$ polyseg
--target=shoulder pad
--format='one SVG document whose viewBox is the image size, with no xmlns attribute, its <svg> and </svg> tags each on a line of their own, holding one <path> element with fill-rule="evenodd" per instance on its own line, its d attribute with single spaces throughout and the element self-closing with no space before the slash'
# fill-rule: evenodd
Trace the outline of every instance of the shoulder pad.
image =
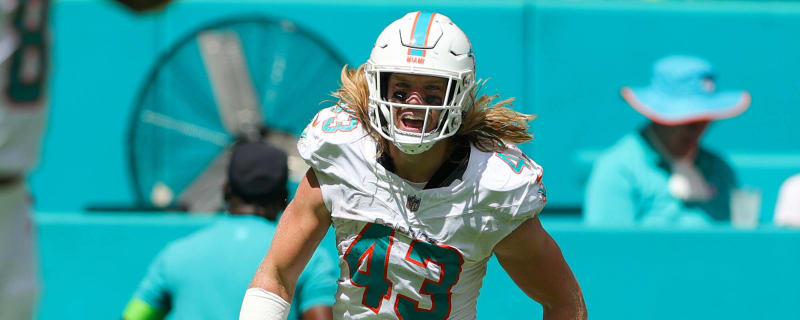
<svg viewBox="0 0 800 320">
<path fill-rule="evenodd" d="M 355 142 L 364 138 L 368 138 L 367 134 L 363 129 L 363 124 L 358 121 L 352 113 L 347 111 L 346 106 L 340 106 L 338 105 L 320 110 L 309 125 L 304 129 L 298 142 L 298 150 L 301 157 L 312 167 L 320 169 L 320 165 L 326 166 L 323 163 L 332 163 L 346 151 L 342 148 L 348 148 Z"/>
<path fill-rule="evenodd" d="M 485 205 L 491 208 L 511 215 L 515 219 L 527 219 L 539 213 L 546 203 L 546 192 L 542 181 L 543 169 L 515 146 L 510 146 L 505 151 L 483 154 L 486 159 L 486 170 L 481 174 L 480 187 L 481 191 L 484 195 Z"/>
</svg>

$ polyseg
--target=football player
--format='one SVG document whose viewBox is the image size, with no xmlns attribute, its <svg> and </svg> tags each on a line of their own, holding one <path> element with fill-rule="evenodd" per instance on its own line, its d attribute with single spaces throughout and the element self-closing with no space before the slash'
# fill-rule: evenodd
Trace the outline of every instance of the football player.
<svg viewBox="0 0 800 320">
<path fill-rule="evenodd" d="M 29 214 L 31 204 L 26 182 L 26 175 L 36 164 L 47 114 L 49 58 L 49 41 L 48 18 L 51 0 L 2 0 L 0 4 L 0 72 L 0 160 L 0 320 L 31 319 L 38 290 L 34 229 Z M 163 6 L 168 0 L 116 0 L 136 11 L 146 11 Z"/>
<path fill-rule="evenodd" d="M 413 12 L 390 24 L 379 36 L 366 63 L 356 70 L 342 70 L 342 86 L 334 95 L 340 100 L 336 106 L 320 111 L 305 130 L 298 144 L 300 154 L 311 166 L 284 215 L 269 250 L 244 297 L 239 319 L 286 319 L 296 279 L 329 227 L 334 226 L 341 270 L 333 316 L 342 319 L 475 319 L 478 293 L 490 258 L 494 254 L 515 283 L 529 296 L 543 305 L 545 319 L 585 319 L 586 313 L 582 293 L 558 246 L 542 227 L 537 216 L 547 201 L 540 167 L 514 145 L 532 139 L 527 130 L 533 117 L 509 110 L 510 99 L 492 105 L 493 97 L 477 97 L 474 56 L 468 38 L 449 18 L 439 13 Z"/>
</svg>

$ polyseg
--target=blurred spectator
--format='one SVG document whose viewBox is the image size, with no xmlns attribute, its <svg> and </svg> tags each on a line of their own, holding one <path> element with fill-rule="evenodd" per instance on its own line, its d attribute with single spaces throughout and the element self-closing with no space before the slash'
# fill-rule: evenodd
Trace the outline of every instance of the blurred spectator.
<svg viewBox="0 0 800 320">
<path fill-rule="evenodd" d="M 701 58 L 686 56 L 669 56 L 656 61 L 650 85 L 642 88 L 622 88 L 621 95 L 632 107 L 651 120 L 645 127 L 624 137 L 597 159 L 589 179 L 585 197 L 584 218 L 587 223 L 598 225 L 705 225 L 715 221 L 729 221 L 730 193 L 738 185 L 733 171 L 723 159 L 698 143 L 710 121 L 738 116 L 750 105 L 750 95 L 744 91 L 718 92 L 715 86 L 715 75 L 710 64 Z"/>
<path fill-rule="evenodd" d="M 800 173 L 789 178 L 781 185 L 775 209 L 774 219 L 775 225 L 794 227 L 800 227 Z"/>
<path fill-rule="evenodd" d="M 48 102 L 47 96 L 49 39 L 47 30 L 48 13 L 47 6 L 38 1 L 1 1 L 0 6 L 0 55 L 0 84 L 3 98 L 0 102 L 0 320 L 32 319 L 38 291 L 38 263 L 36 255 L 35 225 L 30 221 L 31 199 L 26 181 L 27 175 L 36 165 L 38 161 L 41 138 L 44 131 Z"/>
<path fill-rule="evenodd" d="M 172 243 L 159 253 L 124 312 L 123 320 L 162 319 L 169 313 L 172 319 L 237 319 L 242 297 L 268 246 L 275 230 L 277 215 L 285 208 L 287 195 L 287 155 L 277 148 L 258 142 L 243 142 L 235 145 L 228 170 L 228 184 L 224 186 L 225 201 L 231 214 L 212 226 Z M 338 274 L 336 264 L 324 250 L 317 250 L 299 279 L 289 319 L 331 319 Z"/>
<path fill-rule="evenodd" d="M 48 111 L 50 53 L 49 14 L 51 0 L 8 0 L 0 2 L 0 83 L 3 98 L 0 102 L 0 320 L 32 319 L 39 289 L 38 262 L 36 255 L 35 226 L 30 217 L 31 199 L 26 181 L 28 173 L 36 166 Z M 141 12 L 163 7 L 170 0 L 116 0 L 120 3 Z"/>
</svg>

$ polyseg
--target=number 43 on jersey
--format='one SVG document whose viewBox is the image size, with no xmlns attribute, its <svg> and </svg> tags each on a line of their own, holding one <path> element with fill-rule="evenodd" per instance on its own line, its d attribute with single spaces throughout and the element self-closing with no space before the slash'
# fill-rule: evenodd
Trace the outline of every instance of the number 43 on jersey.
<svg viewBox="0 0 800 320">
<path fill-rule="evenodd" d="M 395 243 L 399 241 L 395 236 L 395 231 L 384 225 L 368 223 L 346 251 L 344 257 L 349 267 L 351 281 L 354 285 L 364 289 L 362 304 L 378 314 L 384 300 L 388 300 L 392 297 L 393 283 L 387 276 L 388 269 L 397 268 L 408 268 L 408 264 L 431 270 L 432 265 L 438 266 L 439 274 L 438 279 L 424 278 L 418 292 L 422 298 L 426 296 L 431 300 L 428 308 L 421 307 L 419 301 L 398 292 L 393 310 L 399 319 L 444 319 L 449 316 L 451 304 L 451 289 L 458 280 L 463 262 L 461 254 L 452 247 L 413 240 L 408 245 L 408 249 L 402 255 L 404 261 L 399 261 L 398 254 L 390 255 L 391 250 L 406 250 Z M 399 274 L 423 277 L 424 272 L 410 270 Z M 418 283 L 420 279 L 406 279 Z"/>
</svg>

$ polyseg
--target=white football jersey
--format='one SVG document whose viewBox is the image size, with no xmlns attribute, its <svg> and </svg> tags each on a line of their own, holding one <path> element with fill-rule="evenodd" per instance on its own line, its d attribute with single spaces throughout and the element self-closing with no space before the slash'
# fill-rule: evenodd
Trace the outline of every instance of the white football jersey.
<svg viewBox="0 0 800 320">
<path fill-rule="evenodd" d="M 333 310 L 336 319 L 475 319 L 478 293 L 494 246 L 523 222 L 539 213 L 545 204 L 546 198 L 541 180 L 542 169 L 514 146 L 501 153 L 487 153 L 470 146 L 469 157 L 463 176 L 446 186 L 429 189 L 419 189 L 383 167 L 376 159 L 376 144 L 355 118 L 339 106 L 321 110 L 304 132 L 298 144 L 299 153 L 316 172 L 325 204 L 330 211 L 335 232 L 341 272 Z"/>
<path fill-rule="evenodd" d="M 49 34 L 47 28 L 47 15 L 50 0 L 0 0 L 0 177 L 26 173 L 37 163 L 41 139 L 44 130 L 46 117 L 48 56 L 49 52 Z"/>
</svg>

